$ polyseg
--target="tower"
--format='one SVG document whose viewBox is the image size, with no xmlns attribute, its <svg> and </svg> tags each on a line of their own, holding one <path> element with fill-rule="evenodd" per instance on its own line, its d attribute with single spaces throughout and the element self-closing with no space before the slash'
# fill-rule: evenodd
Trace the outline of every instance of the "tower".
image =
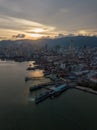
<svg viewBox="0 0 97 130">
<path fill-rule="evenodd" d="M 74 41 L 72 39 L 70 42 L 69 50 L 70 54 L 74 55 L 74 50 L 75 50 L 73 45 Z"/>
</svg>

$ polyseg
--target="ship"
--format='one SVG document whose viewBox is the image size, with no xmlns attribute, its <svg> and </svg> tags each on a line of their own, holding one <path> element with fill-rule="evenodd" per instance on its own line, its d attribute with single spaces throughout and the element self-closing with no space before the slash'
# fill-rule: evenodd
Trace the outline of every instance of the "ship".
<svg viewBox="0 0 97 130">
<path fill-rule="evenodd" d="M 45 92 L 40 94 L 39 96 L 35 97 L 35 103 L 37 104 L 41 102 L 49 97 L 49 91 L 47 91 Z"/>
<path fill-rule="evenodd" d="M 63 92 L 68 89 L 68 85 L 67 84 L 63 84 L 57 87 L 54 87 L 50 93 L 50 97 L 53 98 L 59 95 Z"/>
</svg>

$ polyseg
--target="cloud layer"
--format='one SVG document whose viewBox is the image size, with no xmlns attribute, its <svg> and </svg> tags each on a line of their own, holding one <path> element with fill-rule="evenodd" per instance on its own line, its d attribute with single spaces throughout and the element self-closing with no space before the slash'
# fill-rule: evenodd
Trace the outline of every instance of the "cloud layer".
<svg viewBox="0 0 97 130">
<path fill-rule="evenodd" d="M 97 4 L 97 0 L 86 0 L 88 1 L 82 0 L 0 0 L 0 36 L 6 36 L 10 37 L 11 36 L 11 32 L 15 33 L 15 35 L 19 34 L 23 34 L 28 35 L 31 33 L 38 33 L 42 35 L 52 35 L 65 34 L 63 35 L 72 34 L 76 34 L 93 35 L 97 35 L 97 10 L 96 8 Z M 40 29 L 42 31 L 34 31 Z M 8 32 L 8 29 L 10 33 L 6 33 Z M 2 30 L 2 34 L 1 32 Z"/>
</svg>

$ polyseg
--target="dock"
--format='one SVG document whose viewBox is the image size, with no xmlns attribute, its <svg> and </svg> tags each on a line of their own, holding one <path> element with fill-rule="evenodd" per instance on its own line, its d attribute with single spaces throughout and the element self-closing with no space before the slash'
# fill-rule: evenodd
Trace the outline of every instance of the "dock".
<svg viewBox="0 0 97 130">
<path fill-rule="evenodd" d="M 43 77 L 25 77 L 25 82 L 27 82 L 31 80 L 43 79 Z"/>
<path fill-rule="evenodd" d="M 37 104 L 47 99 L 48 98 L 52 99 L 60 95 L 65 91 L 71 88 L 77 89 L 83 91 L 97 95 L 97 91 L 95 91 L 90 88 L 88 88 L 80 86 L 76 86 L 76 85 L 73 87 L 69 86 L 67 83 L 61 84 L 57 84 L 56 86 L 55 82 L 49 82 L 49 83 L 38 85 L 30 88 L 30 91 L 39 90 L 37 89 L 45 88 L 45 90 L 47 91 L 43 92 L 37 96 L 35 98 L 35 103 Z"/>
<path fill-rule="evenodd" d="M 50 83 L 45 83 L 33 86 L 34 87 L 30 87 L 30 91 L 32 92 L 33 91 L 38 90 L 42 88 L 44 88 L 51 85 L 51 86 L 56 84 L 54 83 L 56 82 L 48 82 Z"/>
<path fill-rule="evenodd" d="M 69 88 L 70 87 L 65 84 L 63 84 L 56 87 L 52 87 L 51 89 L 49 89 L 46 91 L 35 97 L 35 103 L 37 104 L 45 100 L 49 97 L 52 99 L 52 98 L 56 97 Z"/>
<path fill-rule="evenodd" d="M 52 92 L 51 90 L 50 97 L 53 98 L 59 95 L 65 91 L 65 90 L 69 89 L 69 86 L 66 84 L 62 84 L 57 87 L 55 87 L 51 88 Z"/>
<path fill-rule="evenodd" d="M 26 70 L 28 71 L 33 70 L 39 69 L 39 66 L 28 66 Z"/>
</svg>

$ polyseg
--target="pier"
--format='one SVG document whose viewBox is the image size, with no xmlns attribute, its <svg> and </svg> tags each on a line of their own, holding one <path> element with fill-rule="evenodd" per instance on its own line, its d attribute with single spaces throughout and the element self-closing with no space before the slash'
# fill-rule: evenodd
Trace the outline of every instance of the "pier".
<svg viewBox="0 0 97 130">
<path fill-rule="evenodd" d="M 48 98 L 50 98 L 51 99 L 56 97 L 60 95 L 65 91 L 72 88 L 72 89 L 76 89 L 86 92 L 97 95 L 97 91 L 93 90 L 93 89 L 81 86 L 77 86 L 77 82 L 79 79 L 79 77 L 72 73 L 65 71 L 66 74 L 62 74 L 65 73 L 61 71 L 63 70 L 58 69 L 58 72 L 56 67 L 56 69 L 52 67 L 52 64 L 48 64 L 46 63 L 44 64 L 43 65 L 44 69 L 43 73 L 45 78 L 49 78 L 50 80 L 50 82 L 46 83 L 39 84 L 31 87 L 30 86 L 29 91 L 32 92 L 37 91 L 41 89 L 45 89 L 44 92 L 41 93 L 35 97 L 35 103 L 37 104 L 47 99 Z M 33 80 L 33 78 L 31 77 L 25 77 L 25 81 Z M 33 69 L 31 66 L 29 70 L 37 69 L 38 67 L 40 70 L 40 66 L 36 66 L 36 68 L 34 67 Z M 42 66 L 42 63 L 41 64 Z"/>
<path fill-rule="evenodd" d="M 37 104 L 43 101 L 49 97 L 52 99 L 53 98 L 58 96 L 63 92 L 68 89 L 69 89 L 69 86 L 66 84 L 62 84 L 58 86 L 54 86 L 50 88 L 46 91 L 35 97 L 35 103 Z"/>
<path fill-rule="evenodd" d="M 42 88 L 46 88 L 46 87 L 51 85 L 51 86 L 56 84 L 53 82 L 49 82 L 47 83 L 40 84 L 32 87 L 30 87 L 30 91 L 33 91 L 38 90 Z"/>
</svg>

